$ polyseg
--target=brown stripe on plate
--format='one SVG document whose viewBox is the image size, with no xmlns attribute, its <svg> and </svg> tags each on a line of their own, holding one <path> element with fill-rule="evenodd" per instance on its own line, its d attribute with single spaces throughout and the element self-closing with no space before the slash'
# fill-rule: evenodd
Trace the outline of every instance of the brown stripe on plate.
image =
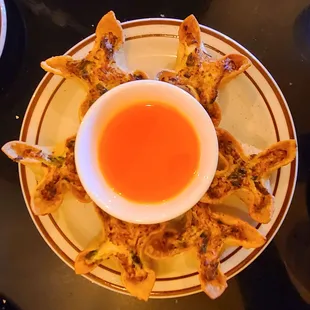
<svg viewBox="0 0 310 310">
<path fill-rule="evenodd" d="M 26 137 L 27 135 L 30 122 L 33 113 L 37 103 L 41 95 L 45 88 L 53 77 L 53 73 L 47 73 L 44 77 L 41 83 L 35 92 L 35 96 L 32 99 L 26 111 L 22 126 L 20 137 L 20 140 L 25 142 Z"/>
<path fill-rule="evenodd" d="M 66 241 L 77 253 L 77 254 L 81 252 L 82 250 L 68 238 L 59 226 L 54 217 L 52 214 L 49 214 L 47 215 L 54 226 L 59 233 Z M 115 274 L 120 276 L 121 273 L 118 271 L 103 265 L 99 265 L 98 267 Z"/>
<path fill-rule="evenodd" d="M 275 94 L 280 104 L 281 108 L 286 120 L 290 138 L 296 139 L 294 127 L 291 122 L 291 118 L 283 98 L 277 87 L 271 77 L 257 60 L 252 55 L 237 44 L 224 36 L 201 25 L 202 32 L 215 37 L 233 47 L 241 53 L 247 56 L 258 71 L 263 75 Z M 29 210 L 32 214 L 32 217 L 39 228 L 42 234 L 50 244 L 56 253 L 61 257 L 73 268 L 74 263 L 57 245 L 51 238 L 46 231 L 38 217 L 33 214 L 30 208 L 30 197 L 24 167 L 20 167 L 21 179 L 22 187 L 26 195 Z M 296 176 L 296 160 L 291 165 L 288 188 L 283 205 L 277 218 L 267 235 L 267 241 L 271 238 L 282 220 L 287 211 L 293 190 Z M 49 73 L 44 78 L 28 108 L 24 121 L 20 137 L 23 142 L 26 139 L 31 117 L 36 106 L 37 102 L 45 88 L 51 79 L 53 75 Z M 170 20 L 144 20 L 140 21 L 135 21 L 127 23 L 123 26 L 124 29 L 137 26 L 161 24 L 178 26 L 182 21 Z M 225 274 L 229 278 L 242 269 L 262 251 L 263 247 L 253 251 L 245 260 Z M 177 294 L 185 294 L 200 291 L 200 285 L 189 288 L 179 290 L 164 292 L 152 292 L 151 296 L 169 296 Z M 103 285 L 119 291 L 126 292 L 125 288 L 103 280 L 93 275 L 86 275 L 86 277 Z M 93 35 L 71 50 L 67 53 L 71 55 L 75 53 L 85 46 L 93 41 L 95 36 Z M 177 38 L 177 36 L 173 35 L 158 34 L 159 36 Z M 207 45 L 207 47 L 219 53 L 222 53 L 217 49 Z M 278 173 L 275 188 L 278 188 L 279 175 Z M 145 37 L 148 35 L 143 35 L 134 37 L 137 38 Z M 273 114 L 271 113 L 272 120 L 275 120 Z M 40 130 L 42 125 L 43 119 L 40 123 Z M 271 111 L 270 106 L 267 105 L 269 111 Z M 39 130 L 36 137 L 39 138 Z M 45 114 L 48 107 L 45 107 Z M 197 273 L 189 275 L 191 276 L 196 275 Z M 152 34 L 151 36 L 156 36 L 156 34 Z M 279 131 L 275 125 L 276 130 Z"/>
<path fill-rule="evenodd" d="M 63 79 L 61 82 L 54 91 L 46 107 L 45 108 L 44 113 L 41 115 L 43 116 L 40 121 L 40 127 L 37 134 L 37 140 L 39 136 L 39 133 L 43 120 L 45 114 L 49 104 L 51 101 L 56 92 L 64 81 Z M 57 224 L 57 230 L 62 232 L 62 236 L 65 237 L 66 241 L 77 250 L 77 248 L 65 235 L 61 230 Z M 242 247 L 239 247 L 229 255 L 222 260 L 222 262 L 225 261 L 233 255 L 237 253 L 241 248 Z M 170 280 L 174 279 L 175 280 L 179 278 L 179 277 L 175 277 L 173 278 L 167 278 L 157 279 L 160 280 L 166 280 L 170 279 Z M 268 109 L 271 112 L 269 105 L 264 95 L 263 97 L 264 101 L 267 103 Z M 260 94 L 263 94 L 261 90 L 259 89 L 257 84 L 255 83 L 256 88 L 260 91 Z M 110 269 L 109 271 L 114 273 L 119 274 L 117 271 L 113 270 Z M 192 276 L 195 274 L 189 274 L 191 275 L 186 275 L 181 277 L 182 278 L 190 276 Z M 278 128 L 275 126 L 277 133 L 277 141 L 278 139 Z M 221 54 L 225 54 L 216 49 L 215 50 L 221 53 Z M 136 38 L 141 38 L 141 36 L 136 36 Z M 279 180 L 279 176 L 277 176 L 277 181 Z M 271 113 L 271 114 L 274 120 L 274 117 L 272 113 Z M 142 37 L 146 37 L 148 35 L 146 35 Z M 209 48 L 211 47 L 212 48 L 210 45 Z M 254 80 L 252 79 L 251 79 L 252 81 Z"/>
<path fill-rule="evenodd" d="M 29 211 L 31 216 L 40 232 L 44 237 L 44 238 L 58 255 L 74 270 L 74 261 L 63 252 L 55 242 L 49 235 L 39 218 L 39 217 L 34 214 L 29 207 Z M 105 287 L 130 295 L 124 286 L 118 285 L 102 279 L 91 273 L 81 276 L 83 276 L 93 282 L 95 281 Z M 201 286 L 196 286 L 184 289 L 171 291 L 152 291 L 150 296 L 160 296 L 164 295 L 167 296 L 171 296 L 180 293 L 189 293 L 193 292 Z M 30 200 L 30 195 L 27 185 L 25 188 L 23 184 L 27 184 L 25 170 L 25 166 L 20 165 L 20 170 L 22 182 L 21 185 L 27 202 L 31 201 Z"/>
<path fill-rule="evenodd" d="M 270 107 L 269 103 L 264 95 L 262 91 L 254 80 L 249 74 L 245 73 L 250 80 L 258 91 L 266 105 L 271 116 L 273 123 L 276 135 L 277 141 L 279 141 L 279 132 L 275 120 L 274 116 Z M 51 95 L 45 107 L 40 120 L 37 132 L 36 139 L 35 143 L 38 144 L 39 140 L 40 133 L 43 121 L 48 108 L 52 100 L 59 89 L 66 79 L 62 79 L 57 86 Z M 50 216 L 50 218 L 55 227 L 68 244 L 79 253 L 81 250 L 67 236 L 62 230 L 56 222 L 53 217 Z M 146 34 L 144 35 L 140 35 L 127 38 L 127 40 L 131 40 L 144 38 L 155 37 L 164 37 L 177 39 L 177 35 L 159 34 Z M 176 277 L 162 278 L 157 278 L 157 281 L 169 281 L 187 278 L 198 274 L 198 272 L 185 275 Z M 238 246 L 233 252 L 221 259 L 221 263 L 226 261 L 233 256 L 243 248 Z M 115 274 L 120 275 L 120 272 L 112 269 L 101 264 L 99 267 Z M 79 45 L 79 49 L 75 48 L 70 52 L 70 54 L 74 53 L 85 46 L 90 43 L 87 38 L 80 47 Z M 275 196 L 280 176 L 280 171 L 278 169 L 276 179 L 276 185 L 273 192 Z M 225 53 L 210 45 L 207 45 L 208 48 L 213 50 L 221 55 L 225 55 Z M 257 230 L 260 226 L 260 223 L 256 227 Z M 96 39 L 93 35 L 92 40 Z"/>
<path fill-rule="evenodd" d="M 40 133 L 44 118 L 48 108 L 49 107 L 51 102 L 59 89 L 65 81 L 67 79 L 63 78 L 56 87 L 50 96 L 50 97 L 41 115 L 35 140 L 35 144 L 38 144 L 39 137 L 39 133 Z"/>
</svg>

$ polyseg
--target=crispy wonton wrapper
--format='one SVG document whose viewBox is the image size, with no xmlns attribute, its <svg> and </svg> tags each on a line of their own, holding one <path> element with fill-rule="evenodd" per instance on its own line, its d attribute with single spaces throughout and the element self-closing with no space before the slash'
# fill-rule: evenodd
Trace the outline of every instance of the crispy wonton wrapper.
<svg viewBox="0 0 310 310">
<path fill-rule="evenodd" d="M 179 45 L 177 53 L 177 58 L 175 71 L 169 70 L 164 70 L 158 73 L 157 80 L 165 81 L 180 87 L 187 91 L 199 101 L 207 111 L 211 118 L 215 126 L 219 125 L 221 118 L 221 111 L 219 105 L 215 102 L 220 84 L 228 81 L 245 71 L 251 64 L 248 58 L 239 54 L 232 54 L 226 55 L 221 58 L 216 60 L 211 58 L 207 53 L 202 42 L 201 37 L 200 27 L 195 17 L 191 14 L 181 24 L 179 30 Z"/>
<path fill-rule="evenodd" d="M 89 108 L 101 95 L 118 85 L 128 82 L 148 78 L 147 74 L 139 70 L 137 70 L 132 73 L 127 72 L 120 68 L 117 63 L 114 54 L 122 49 L 124 42 L 124 34 L 120 23 L 116 18 L 114 12 L 111 11 L 102 17 L 96 28 L 96 37 L 93 48 L 84 58 L 77 60 L 68 55 L 52 57 L 41 63 L 41 66 L 45 71 L 62 76 L 65 78 L 73 78 L 82 83 L 87 93 L 86 97 L 79 110 L 80 119 L 82 119 Z"/>
<path fill-rule="evenodd" d="M 144 249 L 149 239 L 153 235 L 158 233 L 164 229 L 165 224 L 142 225 L 127 223 L 117 219 L 109 215 L 96 206 L 96 211 L 102 223 L 102 233 L 91 242 L 89 246 L 78 255 L 75 262 L 75 269 L 77 274 L 84 274 L 91 271 L 105 260 L 111 257 L 115 257 L 119 262 L 121 269 L 121 280 L 128 292 L 139 299 L 143 300 L 147 300 L 155 282 L 156 277 L 154 272 L 151 268 L 148 260 L 144 253 Z"/>
<path fill-rule="evenodd" d="M 190 210 L 186 216 L 187 222 L 181 231 L 166 230 L 155 235 L 153 235 L 146 247 L 146 254 L 155 259 L 159 259 L 176 255 L 189 250 L 195 249 L 197 257 L 200 263 L 199 272 L 199 277 L 202 290 L 212 299 L 219 297 L 227 287 L 226 276 L 220 271 L 220 256 L 225 246 L 242 246 L 246 248 L 256 248 L 262 246 L 265 242 L 265 238 L 253 227 L 247 223 L 239 219 L 226 214 L 212 211 L 208 205 L 198 204 Z"/>
<path fill-rule="evenodd" d="M 235 193 L 238 196 L 245 202 L 249 209 L 249 215 L 256 221 L 260 223 L 268 223 L 271 219 L 273 213 L 274 203 L 274 197 L 264 185 L 264 180 L 268 178 L 272 172 L 290 163 L 295 159 L 296 153 L 296 144 L 295 140 L 289 140 L 277 142 L 262 152 L 248 156 L 244 152 L 241 145 L 230 133 L 223 129 L 217 128 L 217 133 L 219 144 L 219 149 L 221 169 L 217 171 L 210 187 L 206 194 L 201 199 L 200 201 L 211 204 L 219 204 L 227 197 Z"/>
<path fill-rule="evenodd" d="M 2 147 L 2 151 L 11 159 L 33 169 L 35 167 L 37 172 L 39 166 L 43 171 L 43 176 L 36 186 L 31 198 L 31 208 L 35 215 L 45 215 L 56 211 L 63 202 L 64 194 L 69 190 L 71 190 L 75 197 L 80 201 L 86 203 L 91 201 L 81 184 L 76 170 L 74 158 L 74 154 L 75 136 L 67 139 L 61 151 L 57 153 L 53 147 L 43 147 L 36 145 L 30 145 L 24 142 L 18 141 L 12 141 L 7 143 Z"/>
</svg>

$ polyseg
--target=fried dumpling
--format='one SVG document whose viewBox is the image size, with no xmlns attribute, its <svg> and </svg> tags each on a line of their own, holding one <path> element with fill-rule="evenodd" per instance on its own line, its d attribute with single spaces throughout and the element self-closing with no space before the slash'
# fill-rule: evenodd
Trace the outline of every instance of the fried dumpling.
<svg viewBox="0 0 310 310">
<path fill-rule="evenodd" d="M 115 57 L 115 52 L 119 51 L 122 47 L 124 42 L 124 34 L 120 23 L 116 18 L 114 12 L 111 11 L 102 17 L 96 28 L 96 38 L 92 49 L 84 59 L 76 60 L 67 55 L 52 57 L 41 63 L 41 67 L 48 72 L 63 76 L 65 78 L 76 78 L 83 84 L 87 92 L 86 98 L 80 107 L 79 113 L 81 120 L 94 101 L 107 91 L 118 85 L 131 81 L 144 79 L 148 78 L 147 74 L 141 71 L 137 70 L 133 73 L 129 73 L 121 69 L 116 62 Z"/>
<path fill-rule="evenodd" d="M 171 225 L 172 221 L 168 222 L 164 229 L 158 233 L 151 236 L 146 246 L 145 253 L 150 257 L 155 260 L 168 257 L 172 257 L 176 255 L 190 250 L 195 247 L 196 234 L 200 232 L 192 227 L 192 209 L 183 216 L 180 226 L 180 220 L 177 221 L 178 225 Z"/>
<path fill-rule="evenodd" d="M 246 248 L 256 248 L 261 246 L 265 243 L 265 239 L 255 228 L 239 219 L 226 214 L 212 211 L 208 205 L 199 204 L 194 206 L 187 216 L 187 223 L 182 231 L 178 232 L 169 231 L 164 239 L 163 237 L 165 233 L 161 233 L 152 237 L 145 249 L 146 254 L 154 259 L 158 259 L 175 255 L 191 249 L 195 250 L 199 263 L 199 277 L 202 290 L 212 299 L 219 297 L 227 287 L 226 276 L 220 271 L 220 256 L 225 246 L 242 246 Z"/>
<path fill-rule="evenodd" d="M 58 209 L 62 202 L 65 194 L 69 189 L 79 201 L 87 203 L 91 201 L 84 189 L 77 174 L 74 158 L 74 153 L 75 137 L 71 137 L 66 140 L 63 150 L 57 154 L 56 154 L 53 147 L 43 147 L 36 145 L 30 145 L 24 142 L 18 141 L 12 141 L 7 143 L 2 147 L 2 151 L 11 159 L 24 165 L 32 167 L 35 165 L 41 167 L 43 171 L 43 175 L 32 195 L 31 202 L 32 211 L 37 215 L 43 215 L 51 213 Z"/>
<path fill-rule="evenodd" d="M 193 95 L 203 106 L 209 114 L 215 126 L 219 125 L 221 118 L 221 111 L 219 106 L 215 101 L 220 83 L 227 81 L 245 71 L 251 64 L 248 58 L 242 55 L 236 54 L 227 55 L 217 60 L 211 58 L 207 53 L 202 42 L 199 24 L 194 16 L 190 15 L 181 24 L 179 30 L 179 44 L 175 71 L 168 70 L 164 70 L 158 73 L 157 79 L 163 81 L 179 86 L 186 90 L 190 89 L 189 93 Z"/>
<path fill-rule="evenodd" d="M 256 221 L 260 223 L 269 223 L 273 212 L 274 198 L 264 185 L 264 180 L 269 177 L 272 172 L 290 163 L 295 159 L 296 153 L 296 144 L 295 140 L 291 140 L 281 141 L 271 146 L 266 150 L 254 155 L 246 156 L 240 144 L 230 133 L 223 129 L 217 128 L 217 135 L 219 143 L 219 148 L 220 160 L 222 163 L 222 169 L 217 171 L 210 187 L 206 194 L 201 199 L 200 201 L 211 204 L 217 204 L 222 202 L 224 198 L 234 193 L 240 197 L 247 205 L 249 209 L 249 215 Z"/>
<path fill-rule="evenodd" d="M 154 234 L 160 233 L 164 228 L 165 224 L 140 225 L 125 222 L 117 219 L 109 215 L 96 206 L 96 211 L 101 220 L 103 226 L 102 233 L 83 251 L 77 257 L 75 263 L 75 269 L 77 274 L 84 274 L 92 270 L 106 259 L 113 256 L 117 259 L 121 267 L 121 280 L 128 291 L 134 296 L 142 300 L 147 300 L 155 282 L 156 277 L 154 272 L 150 267 L 147 258 L 144 254 L 144 249 L 149 239 Z"/>
</svg>

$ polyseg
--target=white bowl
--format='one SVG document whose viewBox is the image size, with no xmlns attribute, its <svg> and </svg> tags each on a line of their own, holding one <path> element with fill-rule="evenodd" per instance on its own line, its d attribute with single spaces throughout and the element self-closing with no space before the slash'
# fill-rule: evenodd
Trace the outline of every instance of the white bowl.
<svg viewBox="0 0 310 310">
<path fill-rule="evenodd" d="M 78 173 L 83 186 L 93 201 L 106 212 L 115 217 L 128 222 L 143 224 L 150 224 L 163 222 L 175 218 L 184 213 L 194 206 L 208 189 L 216 171 L 218 159 L 218 146 L 216 134 L 212 121 L 205 110 L 196 99 L 182 89 L 167 83 L 150 80 L 144 80 L 123 84 L 109 91 L 99 98 L 91 107 L 83 119 L 77 135 L 75 150 L 75 160 Z M 153 101 L 162 102 L 173 107 L 186 116 L 195 130 L 200 143 L 200 160 L 197 171 L 192 180 L 183 191 L 167 201 L 158 203 L 140 203 L 131 201 L 115 193 L 102 174 L 98 159 L 100 137 L 105 126 L 119 111 L 130 105 L 142 101 Z M 102 123 L 102 115 L 106 116 Z"/>
</svg>

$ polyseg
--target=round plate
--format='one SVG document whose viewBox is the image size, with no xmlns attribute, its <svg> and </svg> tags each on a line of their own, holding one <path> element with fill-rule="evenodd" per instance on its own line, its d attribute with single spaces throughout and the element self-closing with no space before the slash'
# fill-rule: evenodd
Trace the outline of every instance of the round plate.
<svg viewBox="0 0 310 310">
<path fill-rule="evenodd" d="M 4 0 L 0 0 L 0 57 L 1 57 L 4 47 L 6 38 L 7 28 L 7 19 L 5 5 Z"/>
<path fill-rule="evenodd" d="M 218 100 L 222 110 L 222 121 L 220 126 L 231 132 L 239 140 L 262 150 L 277 141 L 296 137 L 291 115 L 282 93 L 271 76 L 258 60 L 244 48 L 230 38 L 205 26 L 201 26 L 203 40 L 209 53 L 215 57 L 230 53 L 242 53 L 250 59 L 253 65 L 244 73 L 220 89 Z M 24 119 L 20 137 L 23 141 L 43 145 L 53 145 L 76 133 L 79 125 L 78 116 L 78 108 L 85 95 L 83 88 L 76 82 L 48 73 L 43 79 L 34 93 Z M 30 193 L 36 185 L 35 175 L 20 165 L 20 179 L 24 196 L 31 216 L 37 228 L 47 243 L 60 258 L 72 268 L 77 255 L 100 230 L 100 223 L 92 207 L 78 202 L 68 194 L 61 208 L 54 214 L 42 217 L 35 216 L 30 209 Z M 173 68 L 178 45 L 178 27 L 181 21 L 170 19 L 144 19 L 123 23 L 126 39 L 123 54 L 118 55 L 119 61 L 124 64 L 124 57 L 130 70 L 139 69 L 144 70 L 152 77 L 163 68 Z M 257 249 L 229 248 L 222 254 L 222 269 L 230 279 L 252 262 L 263 250 L 271 240 L 280 226 L 288 210 L 294 189 L 296 178 L 297 164 L 295 160 L 292 164 L 283 168 L 271 177 L 271 185 L 275 198 L 275 210 L 271 223 L 264 225 L 258 225 L 249 219 L 245 206 L 237 199 L 232 197 L 229 201 L 229 206 L 223 205 L 222 207 L 254 225 L 268 240 L 264 247 Z M 189 252 L 181 255 L 154 263 L 157 279 L 151 297 L 163 298 L 181 296 L 199 292 L 200 288 L 197 272 L 197 263 L 193 254 Z M 84 277 L 97 284 L 119 292 L 127 293 L 120 280 L 118 265 L 112 259 Z M 83 57 L 91 49 L 94 39 L 94 34 L 79 43 L 66 53 L 76 58 Z"/>
</svg>

